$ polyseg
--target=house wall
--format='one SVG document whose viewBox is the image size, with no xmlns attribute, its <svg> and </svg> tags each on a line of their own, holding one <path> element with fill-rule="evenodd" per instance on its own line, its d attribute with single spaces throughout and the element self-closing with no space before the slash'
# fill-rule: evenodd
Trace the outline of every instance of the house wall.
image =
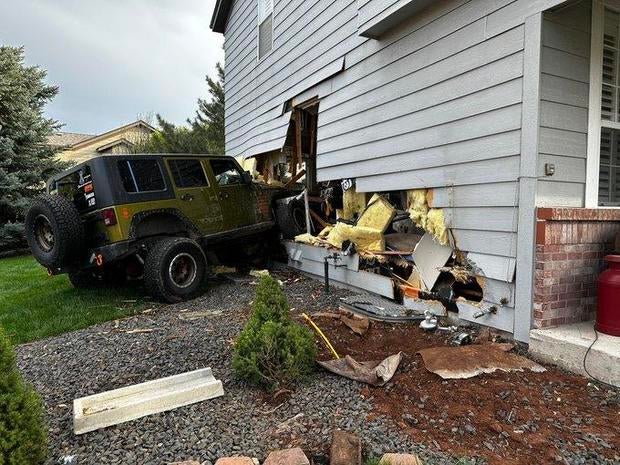
<svg viewBox="0 0 620 465">
<path fill-rule="evenodd" d="M 591 1 L 585 0 L 544 14 L 542 42 L 540 121 L 537 205 L 543 207 L 585 207 L 585 191 L 590 60 Z M 555 164 L 555 175 L 545 176 L 545 164 Z"/>
<path fill-rule="evenodd" d="M 140 126 L 136 126 L 120 132 L 113 133 L 106 137 L 102 137 L 80 146 L 78 148 L 66 150 L 59 154 L 59 159 L 76 163 L 82 162 L 100 154 L 97 149 L 120 139 L 125 139 L 133 143 L 135 143 L 150 135 L 151 131 L 147 128 Z M 112 149 L 110 153 L 120 153 L 118 150 Z M 124 144 L 123 147 L 127 148 Z"/>
<path fill-rule="evenodd" d="M 486 305 L 507 302 L 498 313 L 476 321 L 512 332 L 514 319 L 514 277 L 516 262 L 522 117 L 525 19 L 563 1 L 523 0 L 439 0 L 371 40 L 358 35 L 358 7 L 369 2 L 346 0 L 275 1 L 273 52 L 257 62 L 256 1 L 238 0 L 233 3 L 225 32 L 226 74 L 226 146 L 228 155 L 249 156 L 280 148 L 291 115 L 282 112 L 285 101 L 294 98 L 299 101 L 319 95 L 317 163 L 319 181 L 355 177 L 358 190 L 368 192 L 425 188 L 433 190 L 432 207 L 445 209 L 447 223 L 454 232 L 456 243 L 484 273 Z M 385 0 L 386 9 L 397 2 Z M 372 0 L 373 7 L 380 11 L 377 0 Z M 523 208 L 533 209 L 533 202 Z"/>
</svg>

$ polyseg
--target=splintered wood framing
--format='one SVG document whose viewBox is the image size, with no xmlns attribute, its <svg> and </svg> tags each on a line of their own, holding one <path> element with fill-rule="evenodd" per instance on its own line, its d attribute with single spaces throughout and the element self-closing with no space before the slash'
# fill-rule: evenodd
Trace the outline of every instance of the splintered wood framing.
<svg viewBox="0 0 620 465">
<path fill-rule="evenodd" d="M 215 379 L 210 368 L 205 368 L 194 371 L 164 378 L 105 392 L 74 400 L 74 428 L 75 434 L 82 434 L 102 428 L 137 419 L 152 414 L 166 411 L 224 395 L 223 387 L 221 381 Z"/>
</svg>

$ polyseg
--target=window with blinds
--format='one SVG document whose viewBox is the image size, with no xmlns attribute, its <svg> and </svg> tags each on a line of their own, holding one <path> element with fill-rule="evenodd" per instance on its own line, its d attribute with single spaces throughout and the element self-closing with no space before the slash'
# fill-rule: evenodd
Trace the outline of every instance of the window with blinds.
<svg viewBox="0 0 620 465">
<path fill-rule="evenodd" d="M 620 51 L 620 14 L 607 8 L 605 11 L 603 47 L 602 86 L 601 111 L 601 134 L 599 184 L 599 205 L 606 206 L 620 206 L 620 84 L 619 71 L 620 61 L 618 56 Z"/>
<path fill-rule="evenodd" d="M 261 59 L 272 50 L 273 40 L 273 0 L 258 0 L 258 58 Z"/>
</svg>

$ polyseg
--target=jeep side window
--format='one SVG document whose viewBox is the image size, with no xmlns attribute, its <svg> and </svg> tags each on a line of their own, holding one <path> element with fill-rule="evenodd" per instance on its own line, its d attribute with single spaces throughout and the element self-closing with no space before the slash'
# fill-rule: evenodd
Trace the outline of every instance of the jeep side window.
<svg viewBox="0 0 620 465">
<path fill-rule="evenodd" d="M 182 160 L 168 160 L 168 164 L 175 184 L 178 188 L 203 187 L 209 186 L 201 163 L 199 160 L 191 159 L 184 159 Z"/>
<path fill-rule="evenodd" d="M 123 186 L 128 193 L 139 193 L 165 190 L 165 183 L 158 161 L 151 159 L 144 159 L 142 160 L 124 160 L 118 161 L 118 166 Z"/>
<path fill-rule="evenodd" d="M 243 184 L 243 180 L 242 176 L 235 163 L 231 160 L 211 160 L 211 165 L 215 179 L 220 186 Z"/>
</svg>

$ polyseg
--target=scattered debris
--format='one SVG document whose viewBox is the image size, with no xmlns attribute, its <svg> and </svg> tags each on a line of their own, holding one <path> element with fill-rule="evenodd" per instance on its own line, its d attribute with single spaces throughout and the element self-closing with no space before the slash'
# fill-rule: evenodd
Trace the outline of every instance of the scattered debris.
<svg viewBox="0 0 620 465">
<path fill-rule="evenodd" d="M 270 274 L 269 270 L 265 269 L 261 270 L 254 270 L 254 269 L 249 272 L 250 277 L 251 276 L 257 278 L 259 278 L 263 276 L 269 276 Z"/>
<path fill-rule="evenodd" d="M 392 379 L 404 355 L 400 352 L 387 358 L 382 361 L 368 361 L 358 362 L 350 356 L 335 360 L 318 362 L 322 367 L 331 372 L 350 379 L 375 386 L 383 386 Z"/>
<path fill-rule="evenodd" d="M 424 465 L 417 455 L 410 454 L 406 454 L 386 453 L 382 457 L 378 465 Z"/>
<path fill-rule="evenodd" d="M 433 331 L 437 329 L 438 325 L 438 320 L 436 316 L 432 313 L 430 311 L 426 311 L 425 314 L 425 318 L 424 320 L 420 322 L 420 328 L 424 330 L 425 331 Z"/>
<path fill-rule="evenodd" d="M 68 456 L 64 456 L 60 459 L 63 465 L 71 465 L 75 463 L 76 463 L 76 455 L 66 455 Z"/>
<path fill-rule="evenodd" d="M 237 457 L 226 457 L 218 459 L 215 463 L 215 465 L 259 465 L 259 461 L 255 458 L 241 456 Z"/>
<path fill-rule="evenodd" d="M 463 331 L 458 333 L 451 339 L 451 344 L 455 346 L 458 346 L 469 345 L 473 342 L 471 334 L 467 332 Z"/>
<path fill-rule="evenodd" d="M 219 310 L 217 311 L 189 311 L 179 315 L 179 319 L 186 321 L 193 321 L 199 319 L 215 316 L 221 315 L 224 311 Z"/>
<path fill-rule="evenodd" d="M 138 329 L 126 330 L 121 331 L 127 334 L 134 334 L 151 333 L 156 330 L 158 329 L 154 328 L 136 328 Z"/>
<path fill-rule="evenodd" d="M 215 379 L 210 367 L 189 372 L 97 394 L 83 398 L 75 399 L 73 405 L 75 434 L 81 434 L 168 410 L 224 395 L 223 387 L 221 381 Z"/>
<path fill-rule="evenodd" d="M 392 301 L 376 296 L 364 294 L 359 294 L 341 299 L 341 309 L 346 312 L 350 312 L 375 320 L 383 321 L 402 322 L 420 320 L 424 318 L 422 312 L 416 314 L 414 311 Z"/>
<path fill-rule="evenodd" d="M 427 370 L 436 374 L 445 379 L 465 379 L 474 377 L 484 373 L 492 373 L 498 370 L 507 372 L 528 369 L 534 372 L 545 372 L 544 367 L 526 358 L 510 352 L 514 346 L 510 344 L 499 344 L 493 343 L 484 345 L 474 345 L 455 347 L 438 347 L 423 349 L 418 352 L 422 357 Z"/>
<path fill-rule="evenodd" d="M 195 460 L 186 460 L 188 461 L 184 461 L 174 462 L 168 463 L 168 465 L 200 465 L 200 462 L 199 462 Z"/>
<path fill-rule="evenodd" d="M 271 452 L 268 456 L 262 465 L 311 465 L 308 459 L 304 453 L 300 448 L 296 447 L 296 448 L 282 450 Z"/>
<path fill-rule="evenodd" d="M 450 247 L 441 244 L 436 241 L 431 234 L 426 233 L 422 238 L 415 248 L 413 255 L 413 259 L 420 274 L 421 278 L 427 289 L 432 289 L 440 275 L 440 269 L 444 267 L 452 255 L 453 251 Z"/>
<path fill-rule="evenodd" d="M 363 336 L 368 331 L 370 323 L 368 318 L 351 315 L 353 316 L 340 315 L 340 320 L 356 334 Z"/>
<path fill-rule="evenodd" d="M 338 430 L 333 432 L 332 442 L 330 450 L 330 465 L 361 465 L 362 457 L 362 448 L 360 438 L 355 434 Z"/>
<path fill-rule="evenodd" d="M 237 272 L 237 268 L 228 266 L 221 265 L 219 266 L 214 266 L 212 270 L 214 274 L 232 274 Z"/>
</svg>

